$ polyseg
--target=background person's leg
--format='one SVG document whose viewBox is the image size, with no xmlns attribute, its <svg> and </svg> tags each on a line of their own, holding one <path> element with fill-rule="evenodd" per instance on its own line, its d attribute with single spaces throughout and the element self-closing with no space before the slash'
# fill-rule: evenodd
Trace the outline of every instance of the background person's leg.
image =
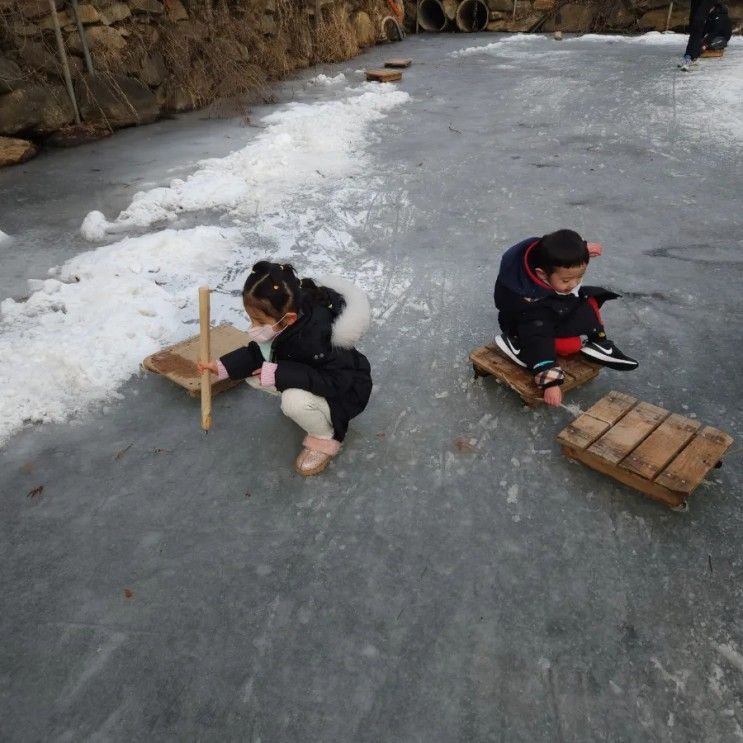
<svg viewBox="0 0 743 743">
<path fill-rule="evenodd" d="M 696 2 L 692 2 L 689 26 L 689 39 L 685 54 L 693 60 L 697 59 L 701 54 L 704 35 L 705 24 L 710 11 L 714 4 L 715 0 L 697 0 Z"/>
</svg>

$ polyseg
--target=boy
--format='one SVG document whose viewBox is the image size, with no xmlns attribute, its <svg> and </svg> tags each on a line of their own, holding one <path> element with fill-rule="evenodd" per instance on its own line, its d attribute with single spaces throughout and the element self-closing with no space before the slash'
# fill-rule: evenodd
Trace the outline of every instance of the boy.
<svg viewBox="0 0 743 743">
<path fill-rule="evenodd" d="M 605 301 L 620 296 L 600 287 L 582 287 L 581 283 L 591 256 L 600 256 L 603 248 L 597 243 L 587 243 L 574 231 L 563 229 L 543 237 L 527 239 L 508 249 L 502 259 L 494 293 L 495 304 L 499 312 L 499 324 L 503 333 L 495 339 L 497 347 L 515 363 L 532 371 L 537 385 L 544 390 L 545 403 L 555 406 L 562 404 L 561 386 L 565 375 L 557 364 L 557 354 L 566 355 L 580 352 L 591 360 L 618 370 L 631 370 L 637 368 L 638 362 L 625 355 L 606 337 L 599 309 Z M 587 341 L 581 342 L 580 336 L 587 336 Z"/>
</svg>

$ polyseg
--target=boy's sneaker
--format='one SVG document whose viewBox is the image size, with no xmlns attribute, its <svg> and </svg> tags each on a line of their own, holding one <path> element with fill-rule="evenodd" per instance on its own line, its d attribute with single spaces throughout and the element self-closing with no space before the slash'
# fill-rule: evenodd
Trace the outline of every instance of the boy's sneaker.
<svg viewBox="0 0 743 743">
<path fill-rule="evenodd" d="M 519 366 L 526 368 L 527 364 L 521 359 L 521 349 L 516 339 L 504 333 L 495 337 L 495 344 L 506 356 Z"/>
<path fill-rule="evenodd" d="M 592 340 L 587 340 L 581 349 L 581 353 L 593 361 L 613 369 L 620 370 L 634 370 L 639 366 L 639 362 L 627 356 L 620 351 L 613 342 L 605 338 L 600 338 Z"/>
<path fill-rule="evenodd" d="M 693 60 L 690 56 L 685 55 L 682 60 L 678 64 L 678 68 L 682 71 L 688 72 L 697 62 Z"/>
</svg>

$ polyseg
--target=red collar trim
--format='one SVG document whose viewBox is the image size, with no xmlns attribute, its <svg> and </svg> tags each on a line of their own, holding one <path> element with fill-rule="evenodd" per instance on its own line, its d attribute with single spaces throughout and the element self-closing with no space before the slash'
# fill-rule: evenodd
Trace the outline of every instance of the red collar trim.
<svg viewBox="0 0 743 743">
<path fill-rule="evenodd" d="M 528 263 L 528 258 L 532 250 L 541 240 L 536 240 L 526 248 L 523 259 L 525 271 L 531 280 L 541 287 L 553 291 L 555 290 L 548 284 L 543 281 L 534 273 L 532 271 Z"/>
</svg>

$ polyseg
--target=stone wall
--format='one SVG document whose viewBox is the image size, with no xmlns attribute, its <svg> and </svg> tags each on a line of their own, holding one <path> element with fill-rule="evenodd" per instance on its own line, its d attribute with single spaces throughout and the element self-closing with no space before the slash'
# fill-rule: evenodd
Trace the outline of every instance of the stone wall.
<svg viewBox="0 0 743 743">
<path fill-rule="evenodd" d="M 668 0 L 584 0 L 580 2 L 566 2 L 562 0 L 517 0 L 515 17 L 513 0 L 485 0 L 491 11 L 491 19 L 487 29 L 491 31 L 528 31 L 539 30 L 549 32 L 558 30 L 568 32 L 606 31 L 613 32 L 644 32 L 654 30 L 665 31 L 667 22 L 669 4 Z M 690 0 L 676 0 L 670 20 L 670 29 L 676 31 L 687 30 Z M 731 16 L 736 25 L 743 23 L 743 0 L 731 0 L 728 4 Z"/>
<path fill-rule="evenodd" d="M 29 158 L 41 141 L 65 145 L 108 133 L 117 128 L 150 122 L 162 116 L 229 100 L 230 111 L 242 110 L 267 90 L 266 83 L 311 64 L 350 58 L 361 48 L 376 43 L 381 32 L 381 19 L 387 12 L 384 0 L 243 0 L 78 0 L 78 15 L 93 65 L 90 72 L 70 0 L 54 0 L 81 124 L 76 126 L 74 106 L 67 90 L 49 0 L 0 0 L 0 138 L 0 165 Z M 319 22 L 314 18 L 317 6 L 321 8 Z"/>
</svg>

